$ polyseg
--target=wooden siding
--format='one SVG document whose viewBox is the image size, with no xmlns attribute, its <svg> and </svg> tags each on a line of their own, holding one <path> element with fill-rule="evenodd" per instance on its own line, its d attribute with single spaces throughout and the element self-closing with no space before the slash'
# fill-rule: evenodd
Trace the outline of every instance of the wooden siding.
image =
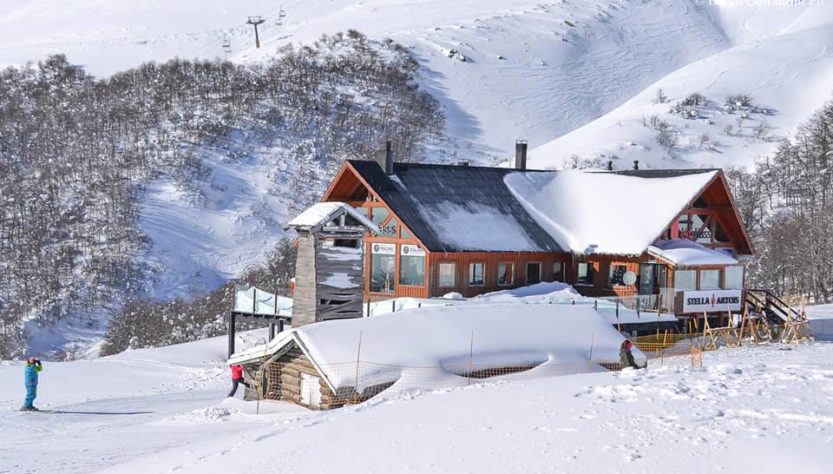
<svg viewBox="0 0 833 474">
<path fill-rule="evenodd" d="M 335 408 L 343 405 L 325 382 L 324 377 L 294 342 L 293 342 L 286 352 L 276 359 L 267 363 L 264 372 L 271 375 L 265 379 L 266 384 L 263 398 L 275 400 L 283 400 L 302 405 L 301 400 L 301 373 L 317 377 L 320 381 L 321 404 L 317 406 L 303 405 L 313 409 L 326 409 Z"/>
<path fill-rule="evenodd" d="M 565 266 L 567 261 L 567 255 L 543 252 L 461 252 L 459 253 L 431 253 L 429 262 L 430 290 L 430 296 L 437 297 L 453 291 L 459 292 L 466 297 L 474 296 L 488 292 L 514 288 L 527 285 L 526 272 L 526 263 L 541 263 L 540 282 L 550 282 L 554 280 L 553 269 L 553 263 L 560 262 Z M 455 263 L 455 287 L 439 287 L 439 267 L 440 263 Z M 471 263 L 485 263 L 484 285 L 469 285 L 469 267 Z M 498 267 L 500 263 L 512 263 L 514 277 L 511 285 L 498 285 Z"/>
</svg>

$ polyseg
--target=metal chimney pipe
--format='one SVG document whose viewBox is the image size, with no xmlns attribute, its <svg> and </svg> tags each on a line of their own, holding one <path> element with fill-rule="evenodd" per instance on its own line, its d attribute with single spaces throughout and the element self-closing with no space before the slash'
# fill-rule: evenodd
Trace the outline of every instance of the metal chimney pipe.
<svg viewBox="0 0 833 474">
<path fill-rule="evenodd" d="M 515 169 L 520 170 L 525 170 L 527 162 L 527 149 L 528 145 L 526 140 L 517 140 L 515 150 Z"/>
</svg>

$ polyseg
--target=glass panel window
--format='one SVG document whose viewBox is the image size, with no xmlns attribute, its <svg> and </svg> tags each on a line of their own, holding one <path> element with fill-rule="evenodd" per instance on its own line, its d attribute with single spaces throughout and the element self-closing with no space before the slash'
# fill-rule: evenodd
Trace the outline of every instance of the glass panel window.
<svg viewBox="0 0 833 474">
<path fill-rule="evenodd" d="M 417 286 L 424 286 L 425 274 L 425 253 L 418 245 L 400 245 L 400 273 L 399 282 L 402 285 Z"/>
<path fill-rule="evenodd" d="M 395 287 L 395 247 L 393 244 L 371 243 L 371 274 L 370 291 L 375 292 L 390 293 L 394 291 Z"/>
<path fill-rule="evenodd" d="M 406 239 L 410 239 L 414 237 L 412 233 L 406 228 L 403 226 L 400 227 L 401 231 L 401 238 Z"/>
<path fill-rule="evenodd" d="M 469 263 L 469 279 L 468 284 L 471 286 L 480 286 L 484 285 L 485 277 L 485 263 Z"/>
<path fill-rule="evenodd" d="M 398 222 L 396 218 L 392 218 L 385 224 L 380 226 L 380 231 L 381 231 L 379 235 L 389 237 L 396 237 L 397 227 Z"/>
<path fill-rule="evenodd" d="M 372 222 L 378 226 L 381 226 L 382 222 L 390 215 L 386 208 L 382 207 L 373 207 L 372 210 Z"/>
<path fill-rule="evenodd" d="M 526 284 L 535 284 L 541 282 L 541 264 L 538 262 L 529 262 L 526 266 Z"/>
<path fill-rule="evenodd" d="M 711 231 L 709 227 L 704 225 L 708 219 L 707 215 L 694 214 L 691 216 L 692 222 L 692 234 L 690 238 L 699 243 L 711 243 Z"/>
<path fill-rule="evenodd" d="M 700 290 L 720 289 L 720 270 L 700 270 Z"/>
<path fill-rule="evenodd" d="M 553 281 L 563 281 L 564 278 L 563 273 L 563 263 L 561 262 L 554 262 L 553 265 Z"/>
<path fill-rule="evenodd" d="M 680 290 L 696 290 L 697 287 L 696 282 L 696 270 L 675 270 L 674 283 L 675 289 Z"/>
<path fill-rule="evenodd" d="M 577 283 L 582 284 L 593 284 L 593 280 L 594 270 L 593 266 L 587 262 L 578 262 L 577 277 Z"/>
<path fill-rule="evenodd" d="M 439 287 L 444 288 L 451 288 L 455 287 L 456 283 L 456 265 L 453 263 L 439 263 Z"/>
<path fill-rule="evenodd" d="M 514 267 L 513 263 L 499 263 L 498 268 L 498 285 L 503 286 L 509 286 L 513 285 Z"/>
<path fill-rule="evenodd" d="M 724 289 L 743 289 L 743 282 L 744 270 L 743 266 L 731 266 L 725 268 L 725 278 Z"/>
<path fill-rule="evenodd" d="M 623 280 L 624 275 L 627 271 L 626 265 L 616 264 L 611 264 L 609 272 L 609 282 L 608 282 L 610 286 L 619 285 L 625 285 L 624 278 Z"/>
</svg>

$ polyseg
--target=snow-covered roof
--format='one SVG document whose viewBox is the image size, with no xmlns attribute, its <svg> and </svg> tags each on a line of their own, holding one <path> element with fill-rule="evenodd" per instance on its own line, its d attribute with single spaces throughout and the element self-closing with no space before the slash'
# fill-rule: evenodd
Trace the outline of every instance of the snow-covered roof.
<svg viewBox="0 0 833 474">
<path fill-rule="evenodd" d="M 338 217 L 343 213 L 347 214 L 375 233 L 380 233 L 379 227 L 375 224 L 364 215 L 348 204 L 343 202 L 321 202 L 312 206 L 290 221 L 285 227 L 308 230 L 325 225 Z"/>
<path fill-rule="evenodd" d="M 514 172 L 505 177 L 506 184 L 525 208 L 537 221 L 565 250 L 580 254 L 641 254 L 717 174 L 716 170 L 688 171 L 684 173 L 642 175 L 626 173 L 569 170 L 542 173 Z"/>
<path fill-rule="evenodd" d="M 618 350 L 623 338 L 592 306 L 503 303 L 486 304 L 474 303 L 422 308 L 369 318 L 327 321 L 308 325 L 282 333 L 268 344 L 234 355 L 230 360 L 231 364 L 256 361 L 275 353 L 292 341 L 297 342 L 335 388 L 354 385 L 356 378 L 355 370 L 338 370 L 359 357 L 362 362 L 373 364 L 366 368 L 362 365 L 361 370 L 374 370 L 374 376 L 378 381 L 380 367 L 388 367 L 391 373 L 386 375 L 391 381 L 398 378 L 398 371 L 406 367 L 424 367 L 451 371 L 453 367 L 466 367 L 471 349 L 473 367 L 501 367 L 518 365 L 587 363 L 591 351 L 595 362 L 618 362 Z M 358 349 L 361 336 L 360 356 Z"/>
<path fill-rule="evenodd" d="M 735 265 L 739 262 L 727 253 L 705 247 L 693 241 L 686 239 L 661 240 L 648 247 L 648 253 L 678 266 L 703 265 Z"/>
</svg>

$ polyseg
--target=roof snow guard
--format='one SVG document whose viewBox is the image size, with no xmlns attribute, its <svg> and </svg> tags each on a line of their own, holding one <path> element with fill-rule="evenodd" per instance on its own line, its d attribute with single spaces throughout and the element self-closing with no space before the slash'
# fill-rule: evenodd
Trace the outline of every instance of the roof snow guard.
<svg viewBox="0 0 833 474">
<path fill-rule="evenodd" d="M 328 224 L 335 221 L 343 215 L 348 215 L 373 232 L 379 235 L 381 229 L 364 215 L 348 204 L 341 202 L 322 202 L 313 205 L 288 223 L 285 228 L 291 228 L 304 231 L 313 232 L 320 230 Z"/>
</svg>

